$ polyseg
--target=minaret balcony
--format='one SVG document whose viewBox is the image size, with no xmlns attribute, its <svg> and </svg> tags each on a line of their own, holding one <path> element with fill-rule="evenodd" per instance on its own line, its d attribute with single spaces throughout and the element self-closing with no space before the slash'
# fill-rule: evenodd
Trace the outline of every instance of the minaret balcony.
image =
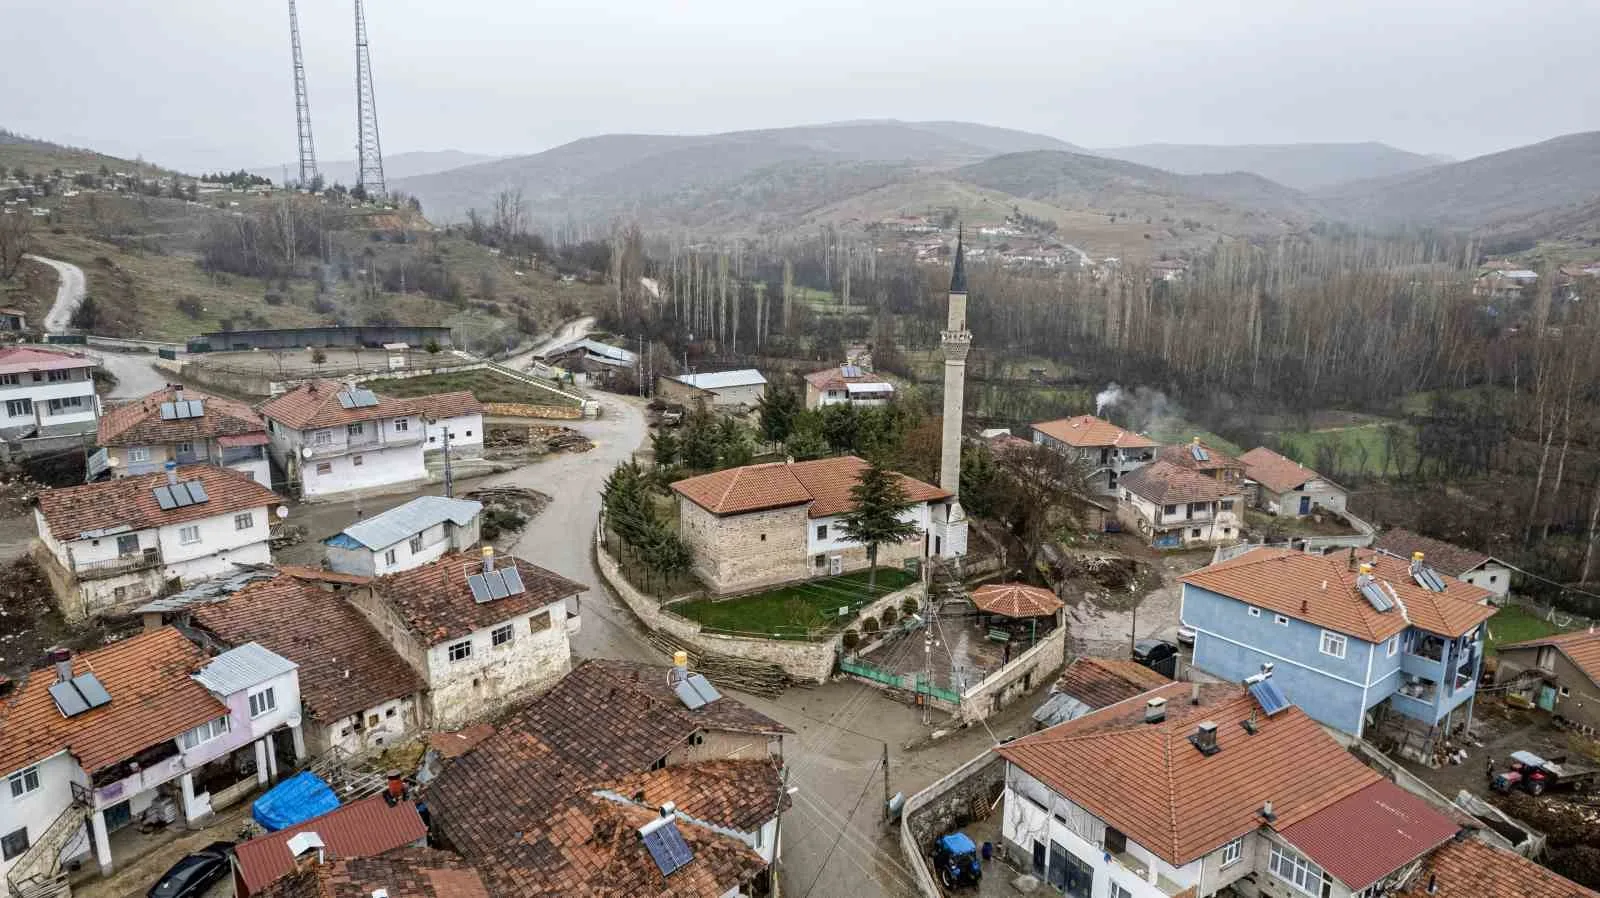
<svg viewBox="0 0 1600 898">
<path fill-rule="evenodd" d="M 970 331 L 962 330 L 945 330 L 941 332 L 941 342 L 945 344 L 970 344 L 972 340 L 972 335 Z"/>
</svg>

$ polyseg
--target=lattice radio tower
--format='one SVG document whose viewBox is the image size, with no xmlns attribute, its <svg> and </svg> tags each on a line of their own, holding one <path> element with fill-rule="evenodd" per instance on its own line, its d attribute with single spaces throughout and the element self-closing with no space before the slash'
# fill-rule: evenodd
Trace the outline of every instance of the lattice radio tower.
<svg viewBox="0 0 1600 898">
<path fill-rule="evenodd" d="M 302 186 L 310 184 L 317 177 L 317 169 L 299 27 L 295 0 L 288 0 L 289 17 L 291 33 L 293 70 L 296 109 L 298 144 L 299 182 Z"/>
<path fill-rule="evenodd" d="M 363 0 L 354 0 L 356 39 L 356 70 L 358 110 L 358 185 L 371 198 L 381 197 L 386 193 L 369 51 Z"/>
</svg>

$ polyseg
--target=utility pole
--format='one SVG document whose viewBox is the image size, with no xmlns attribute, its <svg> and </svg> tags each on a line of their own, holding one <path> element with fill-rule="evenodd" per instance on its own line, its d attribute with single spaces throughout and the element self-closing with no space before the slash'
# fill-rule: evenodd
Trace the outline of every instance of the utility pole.
<svg viewBox="0 0 1600 898">
<path fill-rule="evenodd" d="M 889 820 L 891 797 L 889 779 L 889 756 L 887 743 L 883 742 L 882 747 L 881 763 L 883 774 L 883 816 L 885 820 Z"/>
<path fill-rule="evenodd" d="M 921 691 L 923 709 L 922 722 L 925 726 L 931 723 L 931 696 L 930 692 L 932 680 L 931 668 L 932 662 L 932 651 L 934 644 L 934 638 L 931 630 L 925 629 L 925 639 L 924 643 L 925 659 L 923 683 L 925 688 Z"/>
<path fill-rule="evenodd" d="M 781 898 L 780 886 L 781 840 L 781 827 L 784 802 L 788 795 L 788 786 L 789 768 L 786 763 L 783 769 L 774 828 L 771 892 L 772 898 Z"/>
<path fill-rule="evenodd" d="M 447 420 L 443 427 L 443 451 L 444 467 L 443 472 L 444 494 L 447 498 L 453 498 L 453 476 L 450 445 L 450 434 Z M 424 439 L 426 435 L 426 425 L 441 423 L 437 420 L 425 420 L 424 433 Z"/>
</svg>

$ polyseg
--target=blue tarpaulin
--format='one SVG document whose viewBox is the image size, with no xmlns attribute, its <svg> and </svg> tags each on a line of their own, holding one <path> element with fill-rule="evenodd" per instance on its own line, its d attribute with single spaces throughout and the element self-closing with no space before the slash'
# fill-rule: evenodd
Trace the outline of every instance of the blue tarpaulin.
<svg viewBox="0 0 1600 898">
<path fill-rule="evenodd" d="M 261 796 L 252 804 L 252 817 L 268 831 L 277 831 L 329 812 L 339 807 L 338 798 L 323 780 L 310 772 L 302 772 L 282 782 Z"/>
</svg>

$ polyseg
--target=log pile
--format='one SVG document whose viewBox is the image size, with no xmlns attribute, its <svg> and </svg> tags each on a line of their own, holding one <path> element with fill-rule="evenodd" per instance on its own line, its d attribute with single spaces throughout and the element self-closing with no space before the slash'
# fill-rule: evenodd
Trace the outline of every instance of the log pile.
<svg viewBox="0 0 1600 898">
<path fill-rule="evenodd" d="M 678 651 L 686 651 L 689 656 L 689 665 L 691 670 L 702 674 L 715 685 L 768 698 L 775 698 L 794 682 L 780 665 L 768 662 L 762 662 L 715 653 L 703 652 L 668 634 L 647 630 L 646 639 L 669 656 Z"/>
</svg>

